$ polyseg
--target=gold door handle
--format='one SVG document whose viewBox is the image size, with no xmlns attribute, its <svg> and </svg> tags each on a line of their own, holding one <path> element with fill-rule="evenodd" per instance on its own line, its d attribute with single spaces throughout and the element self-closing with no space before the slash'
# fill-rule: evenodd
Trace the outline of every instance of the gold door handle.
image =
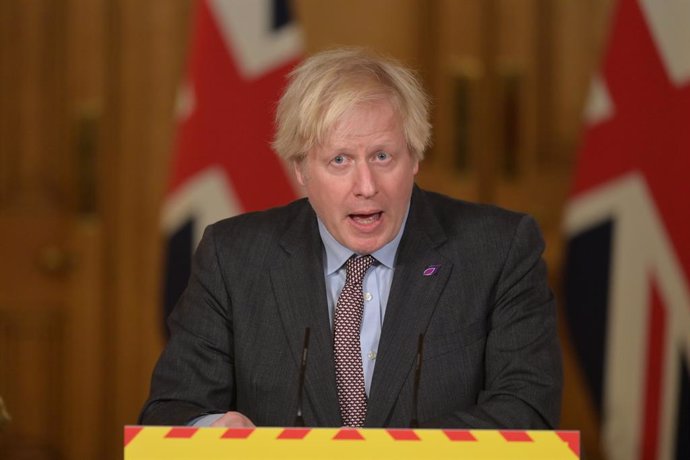
<svg viewBox="0 0 690 460">
<path fill-rule="evenodd" d="M 1 396 L 0 397 L 0 427 L 5 424 L 10 422 L 11 421 L 11 417 L 6 408 L 3 400 Z"/>
</svg>

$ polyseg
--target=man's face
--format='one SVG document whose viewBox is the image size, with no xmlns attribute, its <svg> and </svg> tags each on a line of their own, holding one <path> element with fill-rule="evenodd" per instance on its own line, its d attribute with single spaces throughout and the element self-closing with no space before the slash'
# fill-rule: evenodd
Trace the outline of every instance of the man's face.
<svg viewBox="0 0 690 460">
<path fill-rule="evenodd" d="M 305 188 L 307 196 L 316 213 L 334 238 L 343 245 L 357 253 L 369 254 L 381 248 L 396 236 L 400 228 L 410 201 L 415 176 L 418 170 L 418 161 L 409 151 L 398 118 L 389 102 L 382 100 L 356 106 L 347 111 L 331 131 L 325 142 L 309 151 L 305 159 L 295 165 L 297 180 Z"/>
</svg>

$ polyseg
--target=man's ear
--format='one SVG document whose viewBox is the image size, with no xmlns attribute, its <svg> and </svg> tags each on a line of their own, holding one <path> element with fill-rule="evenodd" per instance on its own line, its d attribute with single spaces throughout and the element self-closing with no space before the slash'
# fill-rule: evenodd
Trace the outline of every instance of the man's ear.
<svg viewBox="0 0 690 460">
<path fill-rule="evenodd" d="M 297 181 L 303 187 L 305 186 L 306 178 L 302 168 L 304 168 L 306 159 L 301 158 L 292 161 L 293 170 Z"/>
</svg>

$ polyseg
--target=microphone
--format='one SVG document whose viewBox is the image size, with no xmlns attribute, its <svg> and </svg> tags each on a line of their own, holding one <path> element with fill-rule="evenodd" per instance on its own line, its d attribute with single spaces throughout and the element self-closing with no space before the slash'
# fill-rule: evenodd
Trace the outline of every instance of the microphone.
<svg viewBox="0 0 690 460">
<path fill-rule="evenodd" d="M 299 378 L 297 411 L 294 423 L 294 426 L 300 427 L 304 427 L 305 425 L 302 412 L 303 410 L 303 392 L 308 352 L 310 333 L 310 328 L 306 327 L 304 335 L 304 342 L 301 361 Z"/>
<path fill-rule="evenodd" d="M 419 428 L 418 417 L 418 397 L 420 382 L 422 364 L 423 354 L 423 344 L 424 334 L 420 334 L 418 340 L 418 344 L 416 362 L 415 376 L 413 390 L 413 402 L 412 417 L 410 421 L 410 428 Z"/>
</svg>

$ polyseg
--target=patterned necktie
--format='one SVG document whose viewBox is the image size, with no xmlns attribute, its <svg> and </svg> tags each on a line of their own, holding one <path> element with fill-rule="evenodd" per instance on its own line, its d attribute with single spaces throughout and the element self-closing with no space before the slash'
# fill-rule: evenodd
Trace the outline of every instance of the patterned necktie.
<svg viewBox="0 0 690 460">
<path fill-rule="evenodd" d="M 360 330 L 363 311 L 363 292 L 362 287 L 364 275 L 375 259 L 370 254 L 359 258 L 353 256 L 346 262 L 346 282 L 339 296 L 335 312 L 334 327 L 334 352 L 338 397 L 343 426 L 362 427 L 366 418 L 367 404 L 361 355 L 360 336 Z"/>
</svg>

